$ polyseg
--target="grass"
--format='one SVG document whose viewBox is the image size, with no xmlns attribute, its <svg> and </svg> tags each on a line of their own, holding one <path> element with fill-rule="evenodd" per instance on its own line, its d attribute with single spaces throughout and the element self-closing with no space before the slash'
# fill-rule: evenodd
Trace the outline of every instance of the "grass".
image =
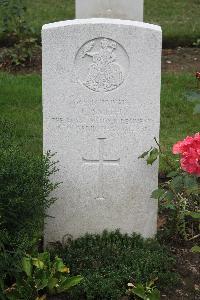
<svg viewBox="0 0 200 300">
<path fill-rule="evenodd" d="M 200 0 L 145 0 L 144 13 L 144 22 L 153 23 L 161 25 L 163 30 L 164 46 L 192 45 L 200 36 Z M 75 10 L 74 0 L 42 0 L 44 1 L 37 0 L 33 1 L 29 0 L 24 0 L 25 4 L 28 8 L 27 13 L 27 20 L 31 22 L 36 31 L 38 36 L 40 36 L 40 31 L 43 24 L 56 21 L 74 18 Z"/>
<path fill-rule="evenodd" d="M 14 137 L 15 141 L 23 147 L 24 151 L 29 151 L 33 153 L 38 153 L 42 151 L 42 114 L 41 91 L 41 80 L 40 76 L 36 75 L 16 76 L 5 73 L 0 73 L 0 106 L 1 108 L 0 117 L 9 121 L 14 124 Z"/>
<path fill-rule="evenodd" d="M 15 129 L 15 140 L 22 145 L 24 151 L 29 151 L 33 153 L 38 153 L 42 151 L 42 116 L 41 93 L 41 79 L 40 75 L 13 75 L 5 73 L 0 73 L 0 88 L 1 92 L 0 97 L 0 103 L 1 111 L 0 116 L 16 124 Z M 189 74 L 176 75 L 172 74 L 164 74 L 162 80 L 161 107 L 161 131 L 160 135 L 161 139 L 161 144 L 165 145 L 168 152 L 171 153 L 171 148 L 174 143 L 188 135 L 191 135 L 199 131 L 199 124 L 200 114 L 193 115 L 194 104 L 190 102 L 186 101 L 185 92 L 188 90 L 195 90 L 196 81 L 194 77 Z M 164 161 L 161 161 L 160 166 L 160 170 L 164 172 L 167 170 L 167 166 Z"/>
<path fill-rule="evenodd" d="M 188 102 L 185 94 L 187 91 L 191 91 L 196 90 L 196 82 L 195 77 L 189 74 L 176 75 L 167 73 L 163 75 L 162 81 L 161 102 L 161 122 L 160 141 L 162 145 L 167 149 L 168 154 L 172 156 L 171 151 L 172 145 L 179 140 L 183 139 L 188 135 L 192 135 L 200 130 L 199 123 L 200 125 L 200 114 L 194 114 L 194 103 Z M 168 171 L 168 166 L 161 159 L 160 166 L 160 170 L 164 172 Z"/>
<path fill-rule="evenodd" d="M 163 32 L 163 43 L 164 47 L 169 47 L 185 45 L 192 45 L 200 36 L 200 0 L 144 0 L 145 4 L 145 9 L 144 18 L 145 22 L 147 22 L 161 25 Z"/>
</svg>

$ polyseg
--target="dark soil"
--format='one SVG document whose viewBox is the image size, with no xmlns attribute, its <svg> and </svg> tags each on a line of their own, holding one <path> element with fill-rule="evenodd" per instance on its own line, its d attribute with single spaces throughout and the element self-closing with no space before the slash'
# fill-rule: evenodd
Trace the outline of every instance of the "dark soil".
<svg viewBox="0 0 200 300">
<path fill-rule="evenodd" d="M 176 49 L 163 49 L 162 58 L 162 70 L 164 71 L 177 73 L 178 72 L 188 72 L 195 73 L 195 72 L 200 70 L 200 48 L 183 48 L 179 47 Z"/>
<path fill-rule="evenodd" d="M 170 291 L 166 291 L 161 293 L 162 297 L 161 298 L 162 300 L 166 299 L 167 300 L 200 300 L 200 254 L 196 253 L 192 253 L 190 249 L 192 245 L 190 247 L 178 246 L 180 247 L 171 248 L 171 250 L 176 257 L 177 260 L 176 269 L 175 271 L 179 273 L 181 278 L 181 281 L 179 285 L 176 289 Z"/>
<path fill-rule="evenodd" d="M 4 71 L 9 72 L 15 74 L 28 74 L 37 73 L 41 74 L 42 70 L 42 56 L 41 49 L 39 46 L 35 51 L 35 53 L 30 61 L 28 61 L 22 65 L 16 66 L 12 66 L 9 61 L 6 61 L 2 63 L 0 63 L 0 71 Z M 6 48 L 0 48 L 0 58 L 2 53 Z"/>
</svg>

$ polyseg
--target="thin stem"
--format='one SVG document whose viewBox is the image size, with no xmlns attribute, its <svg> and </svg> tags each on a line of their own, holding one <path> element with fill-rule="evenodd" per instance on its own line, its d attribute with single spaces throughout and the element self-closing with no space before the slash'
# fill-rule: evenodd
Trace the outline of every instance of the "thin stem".
<svg viewBox="0 0 200 300">
<path fill-rule="evenodd" d="M 156 138 L 155 136 L 154 139 L 156 143 L 159 148 L 160 153 L 163 154 L 161 147 Z"/>
<path fill-rule="evenodd" d="M 200 234 L 197 235 L 192 237 L 193 238 L 188 239 L 188 241 L 194 240 L 195 239 L 199 237 L 200 237 Z"/>
</svg>

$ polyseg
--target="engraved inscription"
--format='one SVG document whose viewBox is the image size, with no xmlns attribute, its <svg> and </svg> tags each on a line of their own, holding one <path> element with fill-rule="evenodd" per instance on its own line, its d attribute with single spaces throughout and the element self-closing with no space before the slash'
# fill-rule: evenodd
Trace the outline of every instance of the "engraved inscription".
<svg viewBox="0 0 200 300">
<path fill-rule="evenodd" d="M 107 138 L 98 138 L 99 142 L 99 158 L 95 160 L 93 160 L 87 159 L 83 157 L 82 160 L 85 164 L 98 164 L 98 195 L 96 199 L 101 200 L 105 200 L 104 193 L 104 184 L 103 180 L 104 176 L 103 172 L 103 168 L 105 164 L 110 164 L 119 166 L 120 158 L 118 159 L 108 160 L 104 159 L 104 143 L 106 139 Z"/>
<path fill-rule="evenodd" d="M 80 82 L 86 87 L 93 91 L 98 92 L 106 92 L 111 91 L 115 89 L 121 85 L 124 81 L 127 74 L 129 63 L 128 55 L 122 46 L 115 41 L 105 38 L 98 38 L 88 42 L 84 45 L 81 48 L 78 52 L 75 62 L 77 67 L 77 72 Z"/>
</svg>

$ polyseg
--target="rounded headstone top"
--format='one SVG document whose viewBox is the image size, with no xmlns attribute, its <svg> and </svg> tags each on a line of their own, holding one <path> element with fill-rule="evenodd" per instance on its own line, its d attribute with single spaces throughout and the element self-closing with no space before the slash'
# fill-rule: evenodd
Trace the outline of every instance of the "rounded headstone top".
<svg viewBox="0 0 200 300">
<path fill-rule="evenodd" d="M 137 21 L 123 20 L 119 19 L 99 18 L 93 18 L 89 19 L 79 19 L 62 21 L 46 24 L 42 26 L 42 31 L 46 30 L 63 27 L 69 26 L 80 25 L 89 24 L 93 25 L 97 24 L 101 25 L 103 24 L 125 26 L 133 26 L 137 28 L 142 28 L 160 32 L 162 31 L 160 26 L 158 25 L 151 24 Z"/>
</svg>

